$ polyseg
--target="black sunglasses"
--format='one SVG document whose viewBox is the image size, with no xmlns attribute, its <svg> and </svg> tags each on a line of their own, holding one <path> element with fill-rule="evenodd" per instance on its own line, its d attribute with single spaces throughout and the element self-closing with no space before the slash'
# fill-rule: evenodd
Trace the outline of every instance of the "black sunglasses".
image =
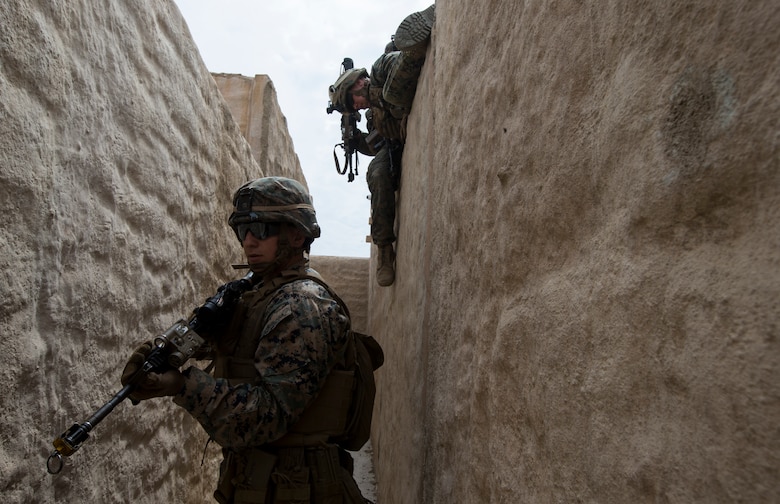
<svg viewBox="0 0 780 504">
<path fill-rule="evenodd" d="M 237 224 L 234 229 L 237 236 L 240 242 L 243 242 L 246 236 L 247 232 L 251 232 L 254 237 L 259 240 L 263 240 L 271 236 L 279 235 L 281 227 L 279 223 L 251 222 L 249 223 Z"/>
</svg>

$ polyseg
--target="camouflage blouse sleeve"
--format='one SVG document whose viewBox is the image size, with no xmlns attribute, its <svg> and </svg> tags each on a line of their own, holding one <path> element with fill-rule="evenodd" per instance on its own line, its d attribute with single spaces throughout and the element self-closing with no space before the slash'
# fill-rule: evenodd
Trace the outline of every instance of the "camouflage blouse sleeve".
<svg viewBox="0 0 780 504">
<path fill-rule="evenodd" d="M 273 296 L 266 310 L 266 319 L 255 355 L 255 364 L 259 377 L 257 383 L 231 386 L 223 379 L 216 379 L 195 367 L 185 370 L 185 388 L 173 400 L 188 411 L 199 421 L 211 438 L 224 447 L 238 448 L 261 445 L 283 436 L 317 394 L 330 370 L 342 356 L 345 347 L 348 319 L 338 304 L 323 287 L 311 280 L 302 280 L 283 285 Z"/>
<path fill-rule="evenodd" d="M 371 72 L 370 96 L 373 127 L 377 130 L 382 137 L 395 140 L 406 140 L 401 124 L 408 111 L 400 107 L 395 106 L 385 101 L 383 97 L 383 89 L 400 53 L 395 52 L 381 55 L 372 66 Z"/>
<path fill-rule="evenodd" d="M 392 69 L 398 58 L 398 53 L 387 53 L 381 55 L 374 63 L 371 69 L 370 76 L 372 85 L 380 87 L 384 86 L 392 70 Z"/>
</svg>

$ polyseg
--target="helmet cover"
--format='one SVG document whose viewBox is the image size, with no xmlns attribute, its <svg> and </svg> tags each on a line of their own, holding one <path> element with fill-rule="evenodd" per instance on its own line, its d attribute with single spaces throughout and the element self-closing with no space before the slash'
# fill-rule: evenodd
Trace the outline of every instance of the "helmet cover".
<svg viewBox="0 0 780 504">
<path fill-rule="evenodd" d="M 350 113 L 355 111 L 350 102 L 349 97 L 349 90 L 360 78 L 368 77 L 368 73 L 365 68 L 354 68 L 345 71 L 339 77 L 334 84 L 329 87 L 329 95 L 331 103 L 334 109 L 342 113 Z"/>
<path fill-rule="evenodd" d="M 253 222 L 278 223 L 289 223 L 303 231 L 306 237 L 312 240 L 320 236 L 320 228 L 316 219 L 316 213 L 312 203 L 312 199 L 302 184 L 292 179 L 281 177 L 265 177 L 244 183 L 234 194 L 233 201 L 234 210 L 230 217 L 228 223 L 235 232 L 237 225 Z"/>
</svg>

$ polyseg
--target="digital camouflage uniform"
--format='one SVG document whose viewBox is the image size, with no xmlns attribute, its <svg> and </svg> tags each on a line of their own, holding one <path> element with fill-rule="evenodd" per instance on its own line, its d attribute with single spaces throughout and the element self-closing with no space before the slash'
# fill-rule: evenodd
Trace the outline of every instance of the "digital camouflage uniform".
<svg viewBox="0 0 780 504">
<path fill-rule="evenodd" d="M 239 450 L 243 448 L 262 445 L 280 438 L 299 419 L 303 411 L 323 385 L 325 378 L 338 361 L 343 360 L 349 320 L 343 310 L 322 286 L 311 280 L 300 280 L 283 285 L 272 295 L 264 312 L 260 317 L 252 310 L 265 301 L 258 298 L 258 289 L 244 294 L 236 311 L 239 334 L 237 353 L 248 347 L 254 347 L 254 365 L 256 376 L 254 383 L 242 383 L 230 386 L 226 378 L 215 378 L 194 366 L 184 372 L 186 378 L 185 389 L 174 400 L 198 420 L 212 439 L 224 448 Z"/>
<path fill-rule="evenodd" d="M 352 476 L 352 460 L 350 455 L 333 442 L 346 434 L 355 381 L 354 338 L 347 309 L 302 256 L 277 269 L 262 264 L 250 266 L 263 280 L 251 290 L 243 293 L 226 327 L 205 336 L 212 344 L 210 357 L 214 358 L 214 376 L 197 367 L 190 367 L 183 372 L 184 386 L 173 399 L 193 416 L 223 451 L 219 485 L 213 496 L 222 504 L 283 504 L 288 503 L 353 504 L 365 502 Z M 229 221 L 240 241 L 247 235 L 243 227 L 257 223 L 284 223 L 294 225 L 306 235 L 305 250 L 320 233 L 310 196 L 298 182 L 280 177 L 268 177 L 244 184 L 234 195 L 234 211 Z M 297 258 L 288 245 L 283 246 L 280 235 L 276 258 Z M 256 238 L 263 228 L 249 229 Z"/>
<path fill-rule="evenodd" d="M 373 242 L 379 246 L 390 244 L 395 241 L 394 227 L 395 213 L 395 192 L 400 174 L 401 153 L 405 139 L 405 122 L 413 101 L 418 79 L 424 60 L 424 52 L 414 57 L 405 56 L 403 52 L 395 51 L 380 56 L 372 67 L 370 77 L 369 96 L 372 127 L 385 141 L 369 164 L 366 175 L 368 186 L 371 193 L 372 220 L 371 233 Z M 393 99 L 394 104 L 387 100 L 387 95 Z"/>
<path fill-rule="evenodd" d="M 327 111 L 337 110 L 345 115 L 355 113 L 353 95 L 359 95 L 368 99 L 368 130 L 357 150 L 363 154 L 375 156 L 369 164 L 366 175 L 368 186 L 371 193 L 371 234 L 373 243 L 378 247 L 377 283 L 381 286 L 391 285 L 395 279 L 394 265 L 395 255 L 392 244 L 396 239 L 394 228 L 395 214 L 395 195 L 400 177 L 402 152 L 406 136 L 406 121 L 412 105 L 435 18 L 435 4 L 426 9 L 407 16 L 398 27 L 391 43 L 373 65 L 370 74 L 364 69 L 347 68 L 329 88 L 330 103 Z M 357 81 L 369 76 L 368 85 L 353 89 Z"/>
<path fill-rule="evenodd" d="M 243 295 L 228 331 L 219 341 L 214 377 L 195 367 L 185 370 L 185 389 L 173 399 L 200 422 L 210 437 L 222 447 L 224 459 L 220 471 L 220 482 L 214 497 L 221 503 L 285 503 L 289 502 L 364 503 L 352 475 L 352 461 L 347 452 L 328 442 L 329 435 L 342 433 L 347 410 L 332 404 L 334 393 L 325 394 L 322 390 L 328 379 L 344 362 L 348 341 L 349 319 L 341 306 L 320 283 L 309 279 L 299 279 L 268 290 L 262 286 Z M 284 273 L 290 275 L 317 275 L 315 271 L 301 267 Z M 309 424 L 317 423 L 316 433 L 309 428 L 296 429 L 307 417 Z M 349 389 L 342 394 L 342 404 L 349 405 Z M 320 393 L 328 396 L 314 401 Z"/>
</svg>

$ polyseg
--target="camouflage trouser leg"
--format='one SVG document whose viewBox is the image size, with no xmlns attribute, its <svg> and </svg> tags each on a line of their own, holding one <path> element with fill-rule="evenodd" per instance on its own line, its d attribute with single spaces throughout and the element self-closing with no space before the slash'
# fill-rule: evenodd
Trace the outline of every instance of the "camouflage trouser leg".
<svg viewBox="0 0 780 504">
<path fill-rule="evenodd" d="M 394 105 L 408 109 L 411 107 L 415 94 L 418 80 L 422 67 L 425 61 L 425 54 L 424 49 L 416 49 L 418 50 L 402 51 L 395 64 L 391 70 L 383 87 L 383 98 L 388 102 Z"/>
<path fill-rule="evenodd" d="M 394 232 L 395 208 L 395 182 L 392 171 L 389 146 L 384 145 L 369 164 L 366 175 L 368 185 L 371 196 L 371 234 L 373 242 L 378 246 L 390 244 L 396 240 Z"/>
</svg>

